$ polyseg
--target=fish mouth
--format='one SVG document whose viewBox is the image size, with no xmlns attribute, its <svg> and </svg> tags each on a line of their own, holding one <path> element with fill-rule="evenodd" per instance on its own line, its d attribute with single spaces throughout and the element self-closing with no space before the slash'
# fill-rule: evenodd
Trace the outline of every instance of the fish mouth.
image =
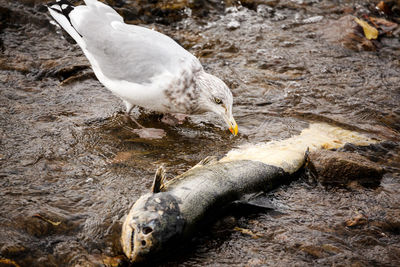
<svg viewBox="0 0 400 267">
<path fill-rule="evenodd" d="M 131 262 L 141 262 L 148 259 L 148 255 L 152 253 L 152 248 L 154 244 L 152 236 L 153 228 L 149 226 L 144 227 L 139 229 L 132 227 L 130 228 L 131 233 L 129 241 L 129 245 L 130 249 L 129 253 L 127 253 L 127 257 L 129 258 Z"/>
<path fill-rule="evenodd" d="M 132 259 L 134 255 L 134 247 L 135 249 L 134 245 L 135 233 L 135 229 L 131 228 L 131 232 L 130 245 L 130 251 L 131 249 L 130 253 L 129 258 Z"/>
</svg>

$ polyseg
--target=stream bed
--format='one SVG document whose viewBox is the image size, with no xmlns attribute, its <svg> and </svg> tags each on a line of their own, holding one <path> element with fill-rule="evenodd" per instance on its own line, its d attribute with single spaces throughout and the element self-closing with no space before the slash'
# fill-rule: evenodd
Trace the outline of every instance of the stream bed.
<svg viewBox="0 0 400 267">
<path fill-rule="evenodd" d="M 164 138 L 156 140 L 141 139 L 133 131 L 137 126 L 124 116 L 124 104 L 98 82 L 81 50 L 53 24 L 41 0 L 24 0 L 12 1 L 0 0 L 0 266 L 109 266 L 126 265 L 119 241 L 122 221 L 134 201 L 150 190 L 155 170 L 162 164 L 167 168 L 167 177 L 171 178 L 185 171 L 207 156 L 221 156 L 239 145 L 285 139 L 298 134 L 312 122 L 323 122 L 359 132 L 377 140 L 378 144 L 365 147 L 347 146 L 342 150 L 360 154 L 384 168 L 386 172 L 378 186 L 324 186 L 303 175 L 298 180 L 265 195 L 274 206 L 273 210 L 264 214 L 225 217 L 203 232 L 188 247 L 159 262 L 163 266 L 400 266 L 400 26 L 374 40 L 367 40 L 353 18 L 382 17 L 395 23 L 400 22 L 395 3 L 390 16 L 375 9 L 379 1 L 311 0 L 219 1 L 107 1 L 130 22 L 152 28 L 170 36 L 200 59 L 206 71 L 220 77 L 231 88 L 234 98 L 233 114 L 239 126 L 239 136 L 233 137 L 224 124 L 212 114 L 191 117 L 181 125 L 171 126 L 161 122 L 159 114 L 137 109 L 133 114 L 144 126 L 163 129 L 167 133 Z"/>
</svg>

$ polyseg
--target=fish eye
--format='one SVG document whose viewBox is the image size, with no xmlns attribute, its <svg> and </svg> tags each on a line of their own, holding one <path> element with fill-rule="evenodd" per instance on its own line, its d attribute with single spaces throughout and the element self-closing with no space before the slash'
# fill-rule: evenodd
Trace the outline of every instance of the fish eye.
<svg viewBox="0 0 400 267">
<path fill-rule="evenodd" d="M 214 98 L 215 103 L 218 104 L 222 104 L 222 100 L 218 98 Z"/>
</svg>

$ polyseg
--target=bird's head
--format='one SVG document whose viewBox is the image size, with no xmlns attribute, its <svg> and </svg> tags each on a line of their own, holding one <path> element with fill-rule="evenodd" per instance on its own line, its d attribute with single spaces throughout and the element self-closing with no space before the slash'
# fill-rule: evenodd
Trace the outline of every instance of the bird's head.
<svg viewBox="0 0 400 267">
<path fill-rule="evenodd" d="M 207 73 L 203 72 L 199 76 L 196 81 L 197 87 L 200 91 L 199 102 L 199 109 L 204 112 L 210 111 L 215 113 L 222 118 L 227 123 L 232 134 L 236 136 L 238 132 L 238 126 L 232 114 L 233 97 L 231 92 L 227 85 L 221 80 L 215 76 Z"/>
</svg>

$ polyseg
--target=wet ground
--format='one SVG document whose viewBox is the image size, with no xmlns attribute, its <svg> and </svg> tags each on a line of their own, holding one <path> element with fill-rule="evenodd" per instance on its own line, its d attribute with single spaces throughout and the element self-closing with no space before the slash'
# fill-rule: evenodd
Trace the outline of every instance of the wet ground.
<svg viewBox="0 0 400 267">
<path fill-rule="evenodd" d="M 387 172 L 378 187 L 324 187 L 303 177 L 267 195 L 276 208 L 271 213 L 238 217 L 228 217 L 197 238 L 190 248 L 165 261 L 163 265 L 194 266 L 224 265 L 245 266 L 350 266 L 400 266 L 400 48 L 399 33 L 385 34 L 375 41 L 368 41 L 346 15 L 386 17 L 374 8 L 375 1 L 242 1 L 244 7 L 227 0 L 225 7 L 213 1 L 176 2 L 184 6 L 160 6 L 152 17 L 151 5 L 138 9 L 136 2 L 110 1 L 129 21 L 145 24 L 171 36 L 200 59 L 206 70 L 222 78 L 231 87 L 234 97 L 234 116 L 239 125 L 239 136 L 232 137 L 223 122 L 216 120 L 212 114 L 193 117 L 182 125 L 169 126 L 160 122 L 158 115 L 138 110 L 134 113 L 144 125 L 164 129 L 168 135 L 160 140 L 143 140 L 131 131 L 137 127 L 123 116 L 123 104 L 97 81 L 80 49 L 63 38 L 61 32 L 49 23 L 49 18 L 39 1 L 0 1 L 0 89 L 0 263 L 9 266 L 74 266 L 115 265 L 123 258 L 119 242 L 121 223 L 131 204 L 142 194 L 149 191 L 155 169 L 161 164 L 167 165 L 169 178 L 181 173 L 208 155 L 222 155 L 234 147 L 247 142 L 255 143 L 287 138 L 298 133 L 311 122 L 326 122 L 362 132 L 384 143 L 364 148 L 348 148 L 344 150 L 361 154 L 385 168 Z M 396 12 L 386 19 L 396 22 Z"/>
</svg>

